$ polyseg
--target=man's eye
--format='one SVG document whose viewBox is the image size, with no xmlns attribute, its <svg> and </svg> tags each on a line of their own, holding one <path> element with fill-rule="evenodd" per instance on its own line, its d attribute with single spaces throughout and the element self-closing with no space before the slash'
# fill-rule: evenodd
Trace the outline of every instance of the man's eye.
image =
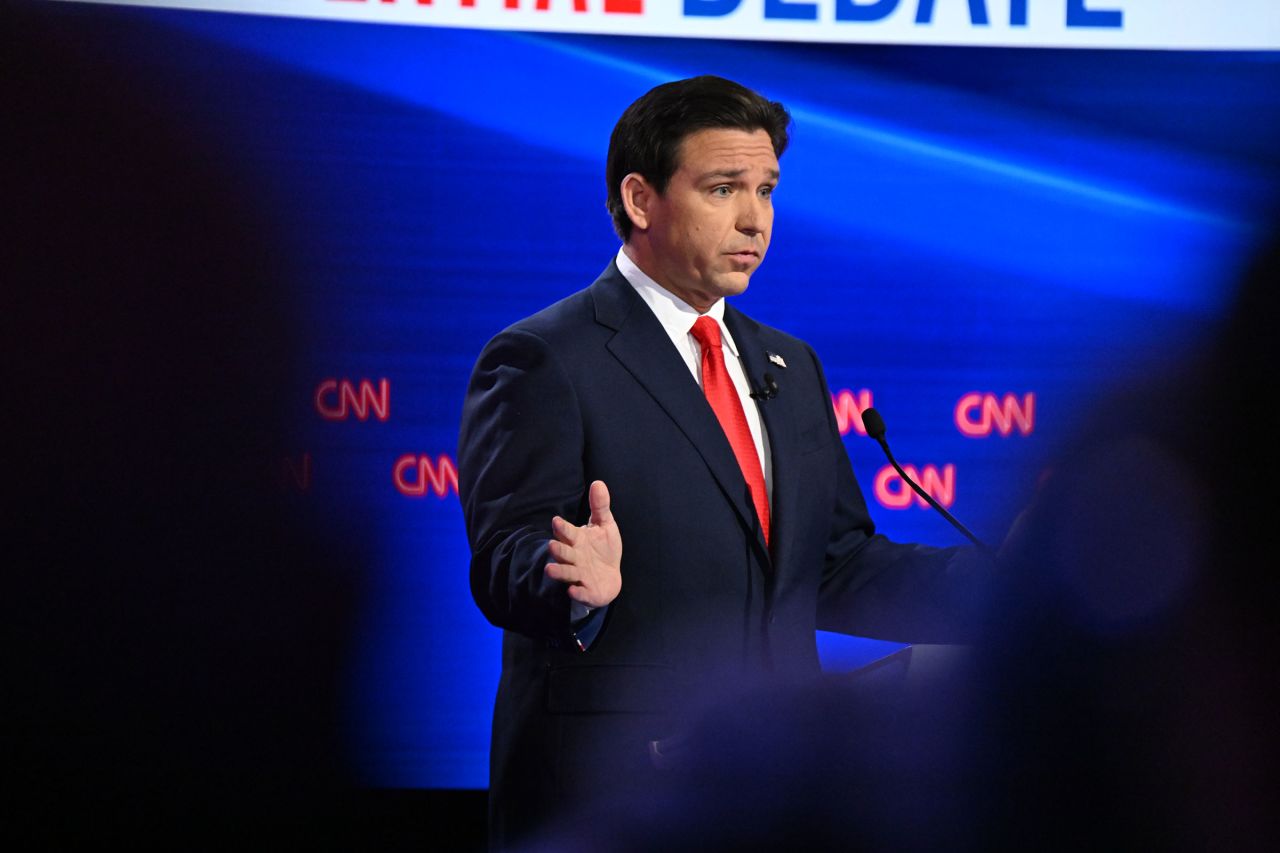
<svg viewBox="0 0 1280 853">
<path fill-rule="evenodd" d="M 765 186 L 760 188 L 759 193 L 763 198 L 771 198 L 775 187 L 769 186 Z"/>
<path fill-rule="evenodd" d="M 726 185 L 721 185 L 714 188 L 712 191 L 715 196 L 722 197 L 729 197 L 732 191 L 730 187 Z"/>
</svg>

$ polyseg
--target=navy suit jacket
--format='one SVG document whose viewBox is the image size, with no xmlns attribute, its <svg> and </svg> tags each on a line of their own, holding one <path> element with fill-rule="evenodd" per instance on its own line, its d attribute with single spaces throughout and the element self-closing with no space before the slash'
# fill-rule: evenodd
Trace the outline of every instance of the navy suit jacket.
<svg viewBox="0 0 1280 853">
<path fill-rule="evenodd" d="M 748 490 L 730 445 L 698 385 L 660 324 L 612 262 L 594 284 L 499 333 L 480 354 L 465 401 L 459 447 L 459 484 L 472 550 L 471 581 L 474 598 L 489 621 L 505 630 L 502 674 L 495 707 L 491 761 L 491 841 L 500 847 L 559 810 L 603 790 L 641 792 L 656 779 L 647 744 L 676 734 L 700 697 L 763 674 L 794 680 L 818 673 L 815 628 L 917 642 L 956 640 L 951 551 L 896 544 L 875 533 L 835 421 L 830 394 L 818 359 L 807 344 L 726 306 L 725 322 L 735 339 L 747 376 L 757 383 L 766 371 L 776 377 L 777 396 L 759 405 L 773 457 L 772 543 L 766 548 Z M 586 487 L 597 478 L 608 484 L 623 543 L 621 595 L 605 611 L 596 641 L 584 653 L 569 639 L 570 602 L 563 585 L 543 577 L 552 516 L 586 523 Z M 780 355 L 787 367 L 768 362 L 769 353 Z"/>
</svg>

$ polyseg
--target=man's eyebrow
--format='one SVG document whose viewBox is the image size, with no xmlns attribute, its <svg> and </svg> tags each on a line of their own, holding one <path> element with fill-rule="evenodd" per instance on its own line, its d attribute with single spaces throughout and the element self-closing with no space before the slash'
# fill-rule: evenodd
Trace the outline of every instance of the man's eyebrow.
<svg viewBox="0 0 1280 853">
<path fill-rule="evenodd" d="M 705 173 L 698 178 L 698 183 L 714 178 L 726 178 L 733 179 L 741 176 L 749 170 L 745 169 L 725 170 L 715 170 Z M 767 169 L 767 176 L 776 182 L 780 177 L 780 171 L 777 169 Z"/>
</svg>

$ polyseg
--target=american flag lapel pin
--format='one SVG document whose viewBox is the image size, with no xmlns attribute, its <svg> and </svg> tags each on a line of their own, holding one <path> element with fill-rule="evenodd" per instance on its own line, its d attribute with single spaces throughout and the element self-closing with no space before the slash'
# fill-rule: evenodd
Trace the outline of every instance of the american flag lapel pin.
<svg viewBox="0 0 1280 853">
<path fill-rule="evenodd" d="M 766 354 L 769 361 L 781 368 L 786 368 L 787 366 L 785 360 L 781 355 L 771 352 L 766 351 Z"/>
</svg>

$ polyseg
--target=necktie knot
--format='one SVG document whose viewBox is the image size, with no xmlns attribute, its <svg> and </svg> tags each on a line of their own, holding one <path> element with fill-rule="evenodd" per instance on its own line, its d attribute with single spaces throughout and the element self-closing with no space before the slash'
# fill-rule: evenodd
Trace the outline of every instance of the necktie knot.
<svg viewBox="0 0 1280 853">
<path fill-rule="evenodd" d="M 698 318 L 693 325 L 691 333 L 700 346 L 705 347 L 722 348 L 721 334 L 719 326 L 713 318 L 704 315 Z"/>
</svg>

